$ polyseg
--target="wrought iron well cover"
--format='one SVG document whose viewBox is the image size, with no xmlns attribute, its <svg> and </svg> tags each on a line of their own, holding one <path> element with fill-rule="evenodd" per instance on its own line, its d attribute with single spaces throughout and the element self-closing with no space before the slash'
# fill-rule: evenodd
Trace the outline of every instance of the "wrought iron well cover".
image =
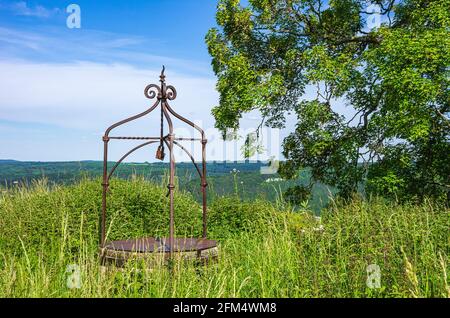
<svg viewBox="0 0 450 318">
<path fill-rule="evenodd" d="M 155 103 L 146 111 L 118 122 L 109 127 L 103 136 L 104 148 L 102 194 L 101 237 L 100 242 L 102 262 L 108 258 L 116 258 L 117 252 L 136 253 L 167 253 L 171 258 L 174 253 L 185 252 L 196 252 L 197 257 L 206 258 L 201 252 L 216 249 L 216 241 L 206 239 L 207 234 L 206 167 L 205 149 L 207 141 L 203 129 L 199 127 L 189 120 L 176 113 L 167 102 L 174 100 L 177 96 L 176 89 L 171 85 L 166 85 L 164 70 L 164 65 L 160 76 L 160 85 L 151 84 L 144 88 L 144 95 L 150 99 L 156 99 Z M 156 238 L 152 237 L 106 242 L 106 220 L 108 191 L 110 178 L 120 163 L 133 152 L 145 146 L 158 143 L 156 159 L 163 160 L 165 156 L 164 150 L 166 146 L 169 152 L 170 171 L 169 175 L 168 194 L 170 202 L 169 229 L 169 238 Z M 203 222 L 202 238 L 174 238 L 174 194 L 175 160 L 173 152 L 174 145 L 181 148 L 189 157 L 194 165 L 201 179 Z M 119 126 L 147 115 L 153 111 L 160 105 L 161 118 L 160 135 L 151 137 L 110 136 L 111 131 Z M 118 160 L 109 171 L 108 166 L 108 143 L 112 140 L 148 140 L 129 151 Z M 176 137 L 173 132 L 173 125 L 171 115 L 189 125 L 200 133 L 201 138 L 194 138 Z M 201 170 L 190 152 L 179 143 L 180 140 L 199 141 L 202 146 L 202 155 Z M 168 134 L 164 135 L 164 118 L 168 127 Z M 205 255 L 214 255 L 214 253 Z"/>
</svg>

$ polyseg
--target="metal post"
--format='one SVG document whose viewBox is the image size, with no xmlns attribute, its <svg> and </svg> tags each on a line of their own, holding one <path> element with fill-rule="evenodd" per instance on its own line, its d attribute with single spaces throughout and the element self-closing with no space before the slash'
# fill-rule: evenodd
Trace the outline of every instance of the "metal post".
<svg viewBox="0 0 450 318">
<path fill-rule="evenodd" d="M 102 185 L 103 189 L 102 196 L 102 205 L 101 228 L 101 236 L 100 241 L 102 249 L 105 245 L 106 235 L 106 200 L 107 192 L 109 184 L 108 183 L 107 165 L 108 147 L 109 136 L 105 136 L 103 137 L 104 144 L 104 148 L 103 171 L 103 180 Z"/>
<path fill-rule="evenodd" d="M 207 140 L 202 135 L 202 176 L 201 181 L 202 193 L 202 197 L 203 219 L 203 238 L 206 238 L 207 234 L 207 209 L 206 188 L 207 184 L 206 179 L 206 149 L 205 151 Z"/>
<path fill-rule="evenodd" d="M 171 131 L 168 137 L 169 141 L 170 161 L 170 172 L 169 183 L 170 209 L 170 214 L 169 233 L 170 257 L 172 258 L 173 254 L 174 240 L 174 191 L 175 185 L 174 187 L 175 164 L 173 152 L 173 140 L 174 136 L 171 128 Z"/>
</svg>

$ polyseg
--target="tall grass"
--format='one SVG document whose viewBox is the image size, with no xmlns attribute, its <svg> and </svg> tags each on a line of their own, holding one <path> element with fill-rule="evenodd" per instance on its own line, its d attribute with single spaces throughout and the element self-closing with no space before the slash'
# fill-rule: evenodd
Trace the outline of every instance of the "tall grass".
<svg viewBox="0 0 450 318">
<path fill-rule="evenodd" d="M 106 269 L 98 265 L 98 220 L 101 194 L 98 180 L 84 180 L 74 186 L 49 188 L 45 182 L 36 183 L 31 189 L 20 188 L 3 194 L 0 200 L 0 297 L 450 297 L 448 276 L 449 226 L 449 211 L 430 202 L 419 205 L 400 205 L 377 199 L 366 201 L 356 198 L 350 203 L 335 203 L 317 219 L 308 211 L 294 213 L 284 204 L 272 204 L 266 201 L 242 202 L 234 197 L 217 198 L 210 207 L 209 237 L 219 241 L 219 258 L 217 263 L 203 267 L 177 260 L 172 271 L 160 263 L 149 269 L 143 261 L 128 262 L 123 269 L 111 267 Z M 138 179 L 127 181 L 114 180 L 110 203 L 109 234 L 112 239 L 164 234 L 167 230 L 166 188 Z M 189 193 L 179 193 L 177 197 L 177 235 L 199 236 L 201 209 Z M 376 264 L 380 269 L 380 288 L 370 288 L 367 284 L 367 265 Z M 72 282 L 74 267 L 80 274 L 79 288 Z"/>
</svg>

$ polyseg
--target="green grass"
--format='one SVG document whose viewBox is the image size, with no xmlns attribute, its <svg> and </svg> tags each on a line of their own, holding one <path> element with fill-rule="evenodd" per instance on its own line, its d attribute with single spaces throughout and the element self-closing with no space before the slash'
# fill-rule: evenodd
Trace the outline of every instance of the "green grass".
<svg viewBox="0 0 450 318">
<path fill-rule="evenodd" d="M 450 297 L 448 276 L 449 228 L 449 210 L 430 202 L 417 205 L 400 205 L 377 198 L 366 201 L 357 198 L 345 204 L 338 202 L 323 212 L 320 221 L 309 211 L 294 212 L 281 201 L 273 204 L 263 200 L 241 202 L 237 196 L 218 197 L 209 207 L 209 237 L 219 241 L 220 253 L 218 263 L 202 267 L 176 260 L 173 271 L 162 265 L 148 270 L 142 262 L 129 262 L 125 269 L 110 268 L 105 271 L 99 265 L 97 250 L 101 195 L 100 180 L 83 180 L 75 185 L 50 187 L 43 180 L 28 188 L 20 188 L 1 193 L 0 202 L 0 297 Z M 167 233 L 167 207 L 166 188 L 136 178 L 128 181 L 114 180 L 111 187 L 109 227 L 108 239 L 138 237 L 144 235 L 163 235 Z M 178 235 L 197 236 L 201 229 L 201 209 L 190 193 L 177 193 L 175 210 Z M 381 287 L 373 290 L 367 286 L 367 267 L 376 263 L 381 269 Z M 71 264 L 77 265 L 80 271 L 80 288 L 68 288 L 67 282 L 71 274 L 66 271 Z"/>
</svg>

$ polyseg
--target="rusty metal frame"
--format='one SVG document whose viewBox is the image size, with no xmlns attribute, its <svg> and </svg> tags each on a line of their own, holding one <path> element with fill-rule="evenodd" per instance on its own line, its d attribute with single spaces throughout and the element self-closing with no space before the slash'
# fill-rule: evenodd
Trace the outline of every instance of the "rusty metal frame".
<svg viewBox="0 0 450 318">
<path fill-rule="evenodd" d="M 105 132 L 103 139 L 104 145 L 103 168 L 103 178 L 102 187 L 103 187 L 102 200 L 101 231 L 100 244 L 103 249 L 106 243 L 106 223 L 107 197 L 109 185 L 109 181 L 114 172 L 121 162 L 132 153 L 145 146 L 159 142 L 163 154 L 165 144 L 169 150 L 170 156 L 168 194 L 170 200 L 169 237 L 169 250 L 170 256 L 172 256 L 174 243 L 174 196 L 175 158 L 173 152 L 174 145 L 180 147 L 189 157 L 193 163 L 200 177 L 201 182 L 203 217 L 203 228 L 202 237 L 206 239 L 207 231 L 207 207 L 206 188 L 207 184 L 206 179 L 206 145 L 207 141 L 203 130 L 192 122 L 175 112 L 169 105 L 168 100 L 173 101 L 177 95 L 176 89 L 171 85 L 166 85 L 165 78 L 165 69 L 164 65 L 160 75 L 160 85 L 151 84 L 145 87 L 144 94 L 147 98 L 152 99 L 156 97 L 156 101 L 150 108 L 143 112 L 120 121 L 110 126 Z M 159 104 L 161 111 L 161 128 L 159 137 L 137 137 L 109 136 L 112 130 L 119 126 L 137 119 L 149 114 L 158 107 Z M 109 172 L 108 169 L 108 143 L 112 140 L 149 140 L 133 148 L 121 157 L 115 164 Z M 201 133 L 201 138 L 195 138 L 175 137 L 173 130 L 173 124 L 171 119 L 171 115 L 194 128 Z M 179 140 L 200 141 L 202 145 L 202 168 L 201 170 L 190 152 L 176 141 Z M 167 135 L 163 135 L 164 127 L 164 117 L 166 121 L 170 132 Z"/>
</svg>

